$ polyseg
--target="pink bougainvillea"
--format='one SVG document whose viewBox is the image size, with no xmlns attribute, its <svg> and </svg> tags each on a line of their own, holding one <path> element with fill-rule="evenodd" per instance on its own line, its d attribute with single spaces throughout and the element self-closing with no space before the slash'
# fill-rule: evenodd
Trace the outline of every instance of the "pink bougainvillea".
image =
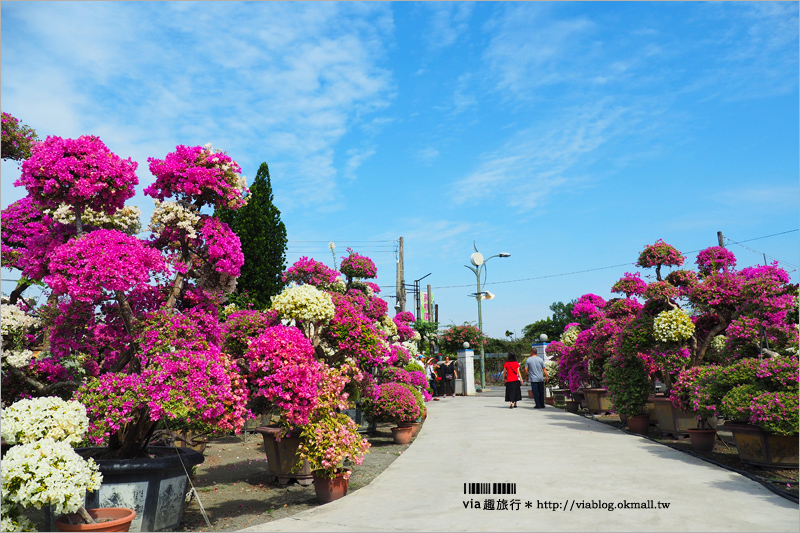
<svg viewBox="0 0 800 533">
<path fill-rule="evenodd" d="M 369 279 L 377 277 L 377 268 L 370 258 L 361 255 L 348 248 L 349 255 L 341 260 L 340 271 L 350 279 L 355 278 Z"/>
<path fill-rule="evenodd" d="M 726 272 L 734 268 L 736 264 L 736 259 L 733 253 L 721 246 L 716 246 L 705 249 L 698 253 L 696 261 L 699 270 L 702 274 L 707 275 L 713 272 L 725 271 Z"/>
<path fill-rule="evenodd" d="M 292 282 L 303 284 L 310 284 L 316 286 L 333 284 L 339 275 L 338 272 L 313 259 L 303 256 L 284 272 L 282 279 L 285 283 Z"/>
<path fill-rule="evenodd" d="M 51 255 L 50 264 L 51 274 L 45 277 L 45 281 L 58 293 L 68 294 L 77 300 L 86 301 L 93 301 L 106 291 L 128 291 L 132 289 L 149 287 L 152 273 L 165 273 L 167 268 L 160 254 L 155 250 L 146 247 L 142 241 L 119 231 L 111 230 L 96 230 L 79 239 L 70 241 L 56 248 Z"/>
<path fill-rule="evenodd" d="M 30 195 L 43 205 L 54 208 L 64 203 L 74 206 L 89 207 L 96 211 L 112 214 L 136 193 L 134 189 L 138 182 L 135 172 L 138 164 L 130 159 L 123 160 L 115 154 L 96 136 L 82 136 L 77 139 L 65 139 L 55 136 L 48 136 L 46 140 L 33 146 L 30 158 L 23 162 L 21 176 L 13 185 L 25 187 Z"/>
<path fill-rule="evenodd" d="M 215 152 L 207 147 L 198 146 L 190 147 L 178 145 L 175 151 L 168 154 L 164 160 L 148 157 L 149 169 L 156 178 L 155 182 L 144 190 L 145 194 L 161 200 L 175 196 L 179 199 L 198 205 L 209 205 L 231 209 L 237 209 L 246 204 L 245 195 L 249 192 L 243 178 L 240 176 L 241 170 L 238 164 L 225 153 Z"/>
<path fill-rule="evenodd" d="M 42 212 L 42 208 L 30 195 L 14 202 L 2 211 L 2 224 L 0 228 L 2 263 L 4 267 L 24 269 L 31 261 L 25 257 L 30 242 L 34 239 L 39 239 L 49 237 L 53 220 Z M 41 278 L 36 276 L 30 276 L 37 279 Z M 36 274 L 41 273 L 37 268 Z"/>
<path fill-rule="evenodd" d="M 289 424 L 302 425 L 308 421 L 309 415 L 316 406 L 318 389 L 323 369 L 314 356 L 314 349 L 310 342 L 297 328 L 284 326 L 274 326 L 252 341 L 245 355 L 249 365 L 249 380 L 257 389 L 255 396 L 261 396 L 282 410 L 284 418 Z"/>
<path fill-rule="evenodd" d="M 592 294 L 585 294 L 579 298 L 572 310 L 572 315 L 575 317 L 580 317 L 589 320 L 596 320 L 602 317 L 602 309 L 606 302 L 602 297 Z"/>
<path fill-rule="evenodd" d="M 216 271 L 235 277 L 239 276 L 241 267 L 244 263 L 244 256 L 241 250 L 241 243 L 239 239 L 227 224 L 214 217 L 204 217 L 200 233 L 206 242 L 208 260 L 213 264 Z"/>
<path fill-rule="evenodd" d="M 643 295 L 645 288 L 646 290 L 647 284 L 641 278 L 639 273 L 637 272 L 633 274 L 626 272 L 623 277 L 613 285 L 611 292 L 625 294 L 626 298 L 630 298 L 632 296 L 639 296 Z"/>
</svg>

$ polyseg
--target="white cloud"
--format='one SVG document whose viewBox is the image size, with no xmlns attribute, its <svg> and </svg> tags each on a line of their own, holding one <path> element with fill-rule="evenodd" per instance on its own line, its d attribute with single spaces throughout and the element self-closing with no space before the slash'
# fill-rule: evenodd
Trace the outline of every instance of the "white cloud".
<svg viewBox="0 0 800 533">
<path fill-rule="evenodd" d="M 350 179 L 356 179 L 356 171 L 363 163 L 367 159 L 376 153 L 375 149 L 370 148 L 365 150 L 355 149 L 351 149 L 346 152 L 348 159 L 345 168 L 344 176 Z"/>
<path fill-rule="evenodd" d="M 417 152 L 417 158 L 426 163 L 430 164 L 432 161 L 440 156 L 440 151 L 432 147 L 427 147 L 422 149 Z"/>
<path fill-rule="evenodd" d="M 474 9 L 474 2 L 427 2 L 423 4 L 431 11 L 431 27 L 426 36 L 432 48 L 445 48 L 453 45 L 469 30 L 469 20 Z"/>
<path fill-rule="evenodd" d="M 391 38 L 393 24 L 390 6 L 382 4 L 294 3 L 74 3 L 46 2 L 3 6 L 3 106 L 45 135 L 75 136 L 102 130 L 106 136 L 121 139 L 118 154 L 125 158 L 145 148 L 155 150 L 138 159 L 140 181 L 147 181 L 146 156 L 161 158 L 178 144 L 202 144 L 214 136 L 214 145 L 226 150 L 251 174 L 265 159 L 274 171 L 273 187 L 286 201 L 282 209 L 305 208 L 328 202 L 338 194 L 337 179 L 356 167 L 338 169 L 334 160 L 338 143 L 351 128 L 371 118 L 365 116 L 388 105 L 393 91 L 390 73 L 380 66 L 385 59 L 384 41 Z M 28 47 L 29 40 L 41 43 L 39 47 Z M 251 161 L 241 154 L 256 154 Z"/>
</svg>

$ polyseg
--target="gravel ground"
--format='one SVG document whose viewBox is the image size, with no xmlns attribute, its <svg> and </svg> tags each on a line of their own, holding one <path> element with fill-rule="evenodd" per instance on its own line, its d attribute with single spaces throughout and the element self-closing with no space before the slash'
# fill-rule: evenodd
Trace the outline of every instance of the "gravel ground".
<svg viewBox="0 0 800 533">
<path fill-rule="evenodd" d="M 180 531 L 235 531 L 251 526 L 287 517 L 319 505 L 313 486 L 302 487 L 294 481 L 285 486 L 268 482 L 268 471 L 262 437 L 258 433 L 221 438 L 211 441 L 205 451 L 206 461 L 197 468 L 195 486 L 200 499 L 194 498 L 186 504 Z M 350 479 L 348 493 L 352 493 L 368 484 L 394 461 L 409 445 L 394 445 L 389 424 L 379 424 L 377 434 L 368 438 L 371 444 L 370 452 L 366 455 L 362 465 L 353 466 L 353 473 Z M 206 525 L 199 502 L 201 502 L 211 526 Z"/>
</svg>

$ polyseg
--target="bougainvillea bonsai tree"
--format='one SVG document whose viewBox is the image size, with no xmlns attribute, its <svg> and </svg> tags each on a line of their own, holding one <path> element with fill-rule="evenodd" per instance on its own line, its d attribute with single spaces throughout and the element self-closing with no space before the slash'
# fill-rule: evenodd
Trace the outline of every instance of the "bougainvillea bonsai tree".
<svg viewBox="0 0 800 533">
<path fill-rule="evenodd" d="M 14 185 L 26 187 L 29 196 L 3 210 L 3 263 L 21 269 L 24 276 L 47 287 L 48 304 L 34 309 L 22 298 L 10 313 L 32 317 L 31 323 L 15 322 L 14 357 L 7 357 L 5 339 L 2 366 L 5 405 L 21 397 L 58 395 L 83 401 L 90 417 L 89 437 L 94 443 L 107 445 L 109 456 L 124 458 L 139 455 L 159 422 L 192 420 L 223 430 L 238 430 L 244 423 L 248 393 L 234 361 L 221 350 L 222 337 L 216 309 L 233 287 L 243 260 L 238 239 L 225 224 L 201 212 L 205 206 L 235 208 L 246 203 L 247 188 L 239 167 L 229 156 L 211 147 L 178 147 L 163 160 L 150 158 L 150 169 L 157 180 L 144 191 L 158 200 L 150 226 L 151 238 L 141 239 L 108 223 L 134 194 L 136 163 L 116 156 L 98 137 L 84 136 L 77 139 L 49 138 L 32 146 L 30 158 L 21 163 L 21 176 Z"/>
</svg>

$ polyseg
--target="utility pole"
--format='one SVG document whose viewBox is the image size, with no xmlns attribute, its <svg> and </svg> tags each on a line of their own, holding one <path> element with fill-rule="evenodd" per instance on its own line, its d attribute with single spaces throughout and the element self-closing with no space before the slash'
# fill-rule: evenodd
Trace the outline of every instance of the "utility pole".
<svg viewBox="0 0 800 533">
<path fill-rule="evenodd" d="M 397 262 L 396 283 L 396 300 L 400 307 L 400 312 L 405 312 L 406 294 L 404 275 L 404 240 L 402 236 L 399 239 L 398 258 Z"/>
<path fill-rule="evenodd" d="M 725 247 L 723 235 L 721 231 L 718 231 L 717 233 L 719 246 L 724 248 Z"/>
<path fill-rule="evenodd" d="M 431 286 L 429 283 L 427 286 L 427 311 L 429 322 L 433 322 L 433 306 L 432 291 Z"/>
</svg>

